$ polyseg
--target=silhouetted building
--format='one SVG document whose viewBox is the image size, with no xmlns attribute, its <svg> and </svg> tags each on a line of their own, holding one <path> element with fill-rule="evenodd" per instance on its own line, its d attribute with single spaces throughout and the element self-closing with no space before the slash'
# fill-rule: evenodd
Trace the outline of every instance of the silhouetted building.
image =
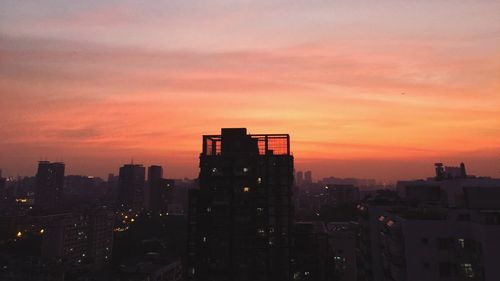
<svg viewBox="0 0 500 281">
<path fill-rule="evenodd" d="M 438 204 L 448 207 L 462 207 L 469 203 L 466 201 L 478 193 L 475 191 L 483 190 L 482 193 L 489 192 L 494 196 L 489 198 L 486 196 L 481 198 L 482 202 L 491 201 L 491 198 L 495 198 L 494 194 L 500 190 L 500 179 L 489 178 L 485 177 L 465 176 L 452 176 L 444 169 L 444 177 L 440 178 L 430 178 L 426 180 L 398 181 L 397 186 L 397 190 L 398 194 L 401 198 L 415 202 L 422 202 Z M 462 170 L 460 167 L 452 167 L 457 171 Z"/>
<path fill-rule="evenodd" d="M 160 210 L 161 199 L 160 194 L 162 186 L 163 178 L 163 169 L 161 166 L 153 165 L 148 168 L 148 180 L 147 185 L 145 189 L 144 196 L 145 201 L 144 204 L 145 208 L 154 212 L 156 212 Z"/>
<path fill-rule="evenodd" d="M 334 206 L 340 206 L 348 204 L 356 203 L 360 200 L 359 189 L 352 185 L 325 185 L 325 191 L 328 195 L 327 200 L 327 204 Z"/>
<path fill-rule="evenodd" d="M 334 275 L 336 281 L 357 281 L 356 247 L 358 230 L 358 224 L 354 222 L 331 222 L 327 224 L 327 228 L 329 235 L 329 242 L 333 252 L 334 258 Z"/>
<path fill-rule="evenodd" d="M 145 169 L 143 165 L 133 164 L 126 164 L 120 168 L 119 173 L 118 189 L 117 200 L 118 208 L 123 209 L 133 209 L 137 210 L 143 208 L 143 201 L 145 181 Z"/>
<path fill-rule="evenodd" d="M 304 176 L 302 171 L 298 171 L 296 174 L 296 179 L 295 183 L 297 186 L 301 186 L 303 184 L 304 180 Z"/>
<path fill-rule="evenodd" d="M 293 209 L 291 203 L 291 193 L 293 181 L 293 157 L 290 153 L 289 136 L 284 134 L 248 135 L 246 129 L 222 129 L 222 135 L 203 135 L 203 151 L 200 156 L 199 190 L 190 190 L 189 199 L 189 219 L 187 273 L 188 280 L 265 280 L 282 281 L 290 279 L 290 263 L 291 229 L 293 218 Z"/>
<path fill-rule="evenodd" d="M 153 165 L 148 168 L 148 181 L 147 186 L 145 190 L 145 208 L 154 212 L 167 211 L 173 208 L 173 195 L 174 191 L 175 181 L 171 179 L 167 179 L 163 178 L 163 169 L 161 166 L 157 166 Z"/>
<path fill-rule="evenodd" d="M 0 204 L 3 201 L 8 199 L 7 196 L 7 190 L 6 179 L 2 177 L 2 171 L 0 168 Z"/>
<path fill-rule="evenodd" d="M 58 162 L 40 161 L 38 166 L 38 170 L 36 176 L 35 203 L 36 206 L 42 209 L 53 209 L 58 207 L 62 202 L 63 197 L 64 193 L 64 182 L 65 164 Z"/>
<path fill-rule="evenodd" d="M 298 280 L 303 281 L 307 280 L 314 281 L 319 281 L 334 280 L 334 261 L 332 248 L 330 247 L 328 233 L 323 222 L 316 221 L 314 222 L 299 222 L 294 225 L 294 244 L 292 258 L 292 280 Z"/>
<path fill-rule="evenodd" d="M 309 184 L 311 184 L 313 182 L 312 177 L 312 172 L 310 171 L 306 171 L 304 174 L 304 183 Z"/>
<path fill-rule="evenodd" d="M 58 214 L 44 218 L 46 226 L 43 230 L 42 249 L 42 257 L 49 259 L 60 260 L 67 268 L 88 265 L 100 266 L 111 261 L 113 241 L 114 213 L 104 208 L 96 208 L 87 210 Z"/>
<path fill-rule="evenodd" d="M 436 180 L 454 179 L 463 178 L 467 178 L 467 177 L 465 165 L 462 161 L 458 167 L 449 166 L 445 166 L 441 163 L 436 163 L 435 166 L 436 176 Z"/>
</svg>

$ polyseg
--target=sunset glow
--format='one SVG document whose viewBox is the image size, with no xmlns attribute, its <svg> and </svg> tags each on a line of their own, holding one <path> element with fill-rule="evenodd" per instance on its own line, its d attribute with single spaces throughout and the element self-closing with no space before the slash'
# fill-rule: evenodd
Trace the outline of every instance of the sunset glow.
<svg viewBox="0 0 500 281">
<path fill-rule="evenodd" d="M 431 176 L 434 162 L 467 162 L 472 174 L 500 176 L 500 1 L 382 1 L 290 1 L 218 1 L 163 1 L 162 5 L 149 6 L 147 1 L 87 1 L 78 4 L 71 1 L 3 1 L 0 5 L 0 166 L 8 176 L 33 174 L 39 159 L 64 160 L 69 172 L 105 176 L 133 158 L 137 163 L 165 165 L 168 177 L 196 177 L 202 134 L 218 134 L 221 127 L 247 127 L 251 133 L 290 133 L 297 169 L 312 169 L 316 177 L 335 175 L 341 177 L 354 176 L 387 180 Z"/>
</svg>

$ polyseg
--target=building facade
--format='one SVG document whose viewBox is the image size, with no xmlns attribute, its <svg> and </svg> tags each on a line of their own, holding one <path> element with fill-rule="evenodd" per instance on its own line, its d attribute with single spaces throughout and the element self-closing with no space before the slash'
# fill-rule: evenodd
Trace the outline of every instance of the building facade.
<svg viewBox="0 0 500 281">
<path fill-rule="evenodd" d="M 248 135 L 245 129 L 222 129 L 221 135 L 208 135 L 203 137 L 203 151 L 200 156 L 199 189 L 189 191 L 189 219 L 188 242 L 187 273 L 188 280 L 271 280 L 276 281 L 289 280 L 291 275 L 290 259 L 291 233 L 293 218 L 293 210 L 291 202 L 293 179 L 293 157 L 290 152 L 290 136 L 273 134 L 263 135 Z"/>
<path fill-rule="evenodd" d="M 120 168 L 119 173 L 117 201 L 117 207 L 122 210 L 131 209 L 138 210 L 143 207 L 144 200 L 145 174 L 145 169 L 143 165 L 135 164 L 126 164 Z"/>
<path fill-rule="evenodd" d="M 58 207 L 62 203 L 64 192 L 64 184 L 65 164 L 60 162 L 39 161 L 36 177 L 35 192 L 35 205 L 40 209 L 53 209 Z"/>
</svg>

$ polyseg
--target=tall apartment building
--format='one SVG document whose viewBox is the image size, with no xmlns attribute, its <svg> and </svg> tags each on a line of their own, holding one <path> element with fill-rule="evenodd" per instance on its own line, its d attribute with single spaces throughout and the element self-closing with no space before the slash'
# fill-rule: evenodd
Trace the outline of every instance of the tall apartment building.
<svg viewBox="0 0 500 281">
<path fill-rule="evenodd" d="M 117 202 L 117 207 L 120 209 L 133 209 L 137 210 L 142 208 L 144 200 L 145 174 L 145 169 L 143 165 L 135 164 L 126 164 L 120 168 L 119 173 L 118 187 Z"/>
<path fill-rule="evenodd" d="M 293 178 L 293 157 L 290 152 L 290 140 L 287 134 L 275 134 L 253 135 L 247 133 L 246 129 L 222 129 L 221 135 L 203 135 L 203 150 L 200 157 L 199 189 L 189 191 L 189 219 L 187 273 L 188 280 L 265 280 L 282 281 L 291 279 L 290 254 L 293 211 L 291 201 Z"/>
<path fill-rule="evenodd" d="M 64 191 L 63 192 L 64 182 L 65 164 L 60 162 L 39 161 L 36 177 L 35 194 L 35 205 L 41 209 L 53 209 L 58 207 L 62 203 Z"/>
<path fill-rule="evenodd" d="M 169 207 L 173 202 L 173 200 L 175 181 L 171 179 L 167 179 L 163 178 L 163 167 L 154 165 L 149 167 L 148 168 L 148 179 L 147 184 L 145 189 L 144 204 L 145 208 L 155 213 L 165 211 L 169 211 Z"/>
</svg>

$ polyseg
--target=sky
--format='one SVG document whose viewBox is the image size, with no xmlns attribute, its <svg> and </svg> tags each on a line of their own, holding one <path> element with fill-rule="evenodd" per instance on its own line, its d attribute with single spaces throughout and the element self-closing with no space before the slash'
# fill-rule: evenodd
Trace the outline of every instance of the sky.
<svg viewBox="0 0 500 281">
<path fill-rule="evenodd" d="M 327 176 L 373 178 L 384 182 L 432 176 L 434 161 L 456 166 L 463 160 L 471 174 L 500 177 L 500 1 L 431 0 L 427 1 L 290 0 L 130 1 L 0 0 L 0 168 L 5 176 L 34 175 L 38 160 L 65 161 L 68 174 L 104 176 L 118 171 L 119 166 L 129 162 L 164 165 L 166 177 L 197 177 L 202 134 L 218 134 L 221 127 L 246 127 L 252 133 L 289 133 L 297 170 L 312 170 L 316 179 Z"/>
</svg>

